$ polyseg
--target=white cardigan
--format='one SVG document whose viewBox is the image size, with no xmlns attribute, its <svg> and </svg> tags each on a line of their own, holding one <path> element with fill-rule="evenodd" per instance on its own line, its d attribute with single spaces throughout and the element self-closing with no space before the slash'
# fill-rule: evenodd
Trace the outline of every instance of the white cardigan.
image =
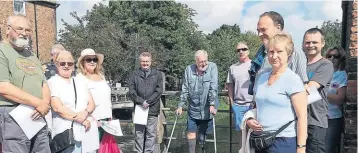
<svg viewBox="0 0 358 153">
<path fill-rule="evenodd" d="M 242 145 L 241 150 L 240 148 L 239 153 L 255 153 L 255 151 L 254 149 L 250 147 L 250 145 L 249 141 L 250 135 L 253 130 L 249 128 L 247 128 L 246 121 L 249 118 L 256 118 L 256 109 L 252 109 L 245 113 L 242 121 L 240 127 L 241 127 L 242 137 Z"/>
</svg>

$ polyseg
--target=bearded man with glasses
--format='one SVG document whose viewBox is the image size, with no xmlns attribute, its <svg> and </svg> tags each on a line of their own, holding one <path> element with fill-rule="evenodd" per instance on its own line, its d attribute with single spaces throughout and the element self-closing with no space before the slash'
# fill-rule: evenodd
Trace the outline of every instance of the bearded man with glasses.
<svg viewBox="0 0 358 153">
<path fill-rule="evenodd" d="M 7 21 L 6 38 L 0 45 L 0 130 L 0 143 L 2 143 L 2 152 L 26 153 L 30 152 L 43 153 L 49 153 L 50 151 L 49 145 L 48 128 L 45 126 L 33 137 L 29 139 L 14 119 L 9 114 L 17 105 L 24 104 L 30 106 L 34 109 L 31 116 L 32 120 L 44 120 L 44 116 L 49 112 L 50 106 L 50 91 L 42 70 L 41 63 L 37 57 L 29 49 L 31 36 L 32 32 L 29 20 L 23 16 L 10 16 Z"/>
</svg>

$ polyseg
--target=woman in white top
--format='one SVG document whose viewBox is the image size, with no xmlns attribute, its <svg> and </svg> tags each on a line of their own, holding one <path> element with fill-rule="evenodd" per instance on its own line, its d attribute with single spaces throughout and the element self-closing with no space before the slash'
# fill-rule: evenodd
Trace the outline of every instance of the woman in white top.
<svg viewBox="0 0 358 153">
<path fill-rule="evenodd" d="M 58 74 L 50 79 L 48 82 L 51 92 L 51 104 L 53 111 L 53 127 L 52 131 L 53 137 L 71 128 L 73 122 L 73 130 L 74 138 L 76 142 L 74 147 L 68 147 L 60 153 L 81 153 L 82 151 L 81 144 L 82 138 L 85 132 L 89 130 L 91 125 L 89 120 L 86 120 L 94 109 L 94 103 L 92 97 L 87 88 L 86 84 L 79 80 L 71 76 L 74 69 L 74 60 L 70 52 L 66 51 L 62 51 L 54 57 L 54 59 L 58 72 Z"/>
<path fill-rule="evenodd" d="M 94 49 L 86 49 L 82 51 L 77 63 L 78 65 L 78 72 L 77 76 L 78 78 L 86 81 L 89 89 L 93 97 L 95 105 L 95 109 L 92 115 L 97 121 L 102 121 L 100 120 L 109 121 L 112 117 L 111 93 L 111 90 L 105 79 L 102 65 L 104 58 L 103 54 L 95 53 Z M 104 131 L 100 126 L 99 128 L 99 138 L 101 141 Z"/>
</svg>

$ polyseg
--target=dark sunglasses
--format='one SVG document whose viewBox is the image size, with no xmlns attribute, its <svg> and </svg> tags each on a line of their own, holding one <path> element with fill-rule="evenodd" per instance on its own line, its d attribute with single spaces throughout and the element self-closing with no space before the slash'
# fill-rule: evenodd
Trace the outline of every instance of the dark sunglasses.
<svg viewBox="0 0 358 153">
<path fill-rule="evenodd" d="M 246 51 L 249 49 L 247 48 L 240 48 L 236 50 L 237 52 Z"/>
<path fill-rule="evenodd" d="M 59 62 L 60 67 L 61 66 L 65 66 L 67 64 L 69 66 L 73 66 L 75 64 L 72 62 Z"/>
<path fill-rule="evenodd" d="M 334 57 L 335 59 L 339 59 L 341 56 L 338 54 L 333 54 L 335 55 L 330 54 L 325 57 L 329 58 Z"/>
<path fill-rule="evenodd" d="M 98 58 L 87 58 L 84 60 L 88 63 L 89 63 L 93 61 L 95 63 L 99 62 L 98 61 Z"/>
</svg>

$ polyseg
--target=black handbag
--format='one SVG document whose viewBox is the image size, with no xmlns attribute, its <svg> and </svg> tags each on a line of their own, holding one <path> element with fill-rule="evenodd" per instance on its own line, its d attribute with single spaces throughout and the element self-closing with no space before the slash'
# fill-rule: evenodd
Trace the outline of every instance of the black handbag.
<svg viewBox="0 0 358 153">
<path fill-rule="evenodd" d="M 275 141 L 277 135 L 290 125 L 294 120 L 292 120 L 284 125 L 278 130 L 274 132 L 272 131 L 261 131 L 259 132 L 255 131 L 251 132 L 249 140 L 250 146 L 256 150 L 261 151 L 266 149 L 273 145 Z"/>
<path fill-rule="evenodd" d="M 73 132 L 73 127 L 74 121 L 72 121 L 71 128 L 66 130 L 65 131 L 61 133 L 56 135 L 52 140 L 50 146 L 51 152 L 54 153 L 60 152 L 66 149 L 67 148 L 75 145 L 75 142 Z M 75 84 L 74 79 L 71 80 L 73 80 L 73 84 L 75 93 L 75 106 L 76 108 L 77 98 L 76 88 Z"/>
</svg>

